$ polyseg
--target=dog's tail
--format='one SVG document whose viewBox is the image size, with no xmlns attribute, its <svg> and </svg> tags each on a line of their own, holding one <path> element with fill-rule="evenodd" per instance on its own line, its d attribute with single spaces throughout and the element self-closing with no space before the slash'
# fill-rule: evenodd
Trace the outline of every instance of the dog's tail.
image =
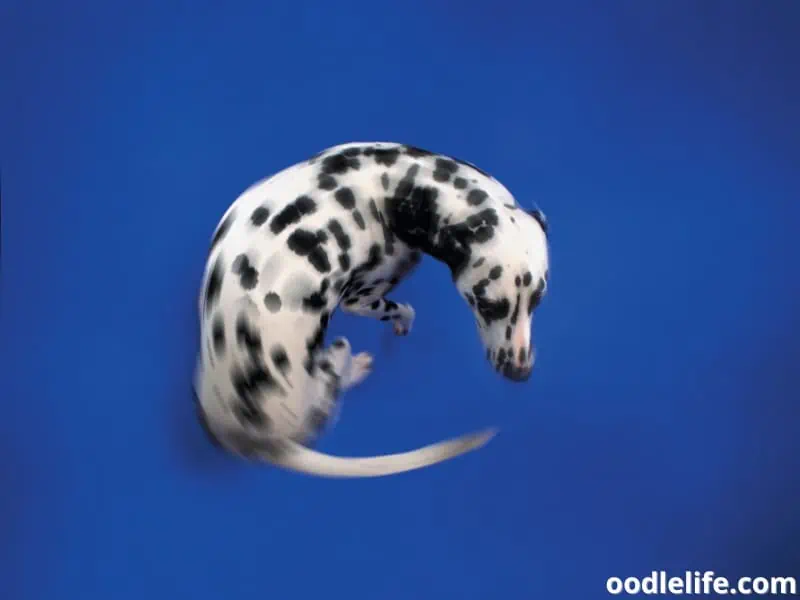
<svg viewBox="0 0 800 600">
<path fill-rule="evenodd" d="M 306 474 L 334 478 L 346 478 L 377 477 L 401 473 L 433 465 L 477 449 L 485 445 L 497 434 L 497 429 L 488 429 L 483 431 L 464 435 L 409 451 L 393 454 L 368 457 L 338 457 L 322 453 L 295 442 L 282 443 L 279 449 L 263 452 L 260 457 L 277 466 Z"/>
</svg>

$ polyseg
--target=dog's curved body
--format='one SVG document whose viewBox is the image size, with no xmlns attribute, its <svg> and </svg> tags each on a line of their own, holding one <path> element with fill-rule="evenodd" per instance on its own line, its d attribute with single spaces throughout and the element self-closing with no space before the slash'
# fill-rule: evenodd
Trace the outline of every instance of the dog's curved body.
<svg viewBox="0 0 800 600">
<path fill-rule="evenodd" d="M 364 352 L 353 356 L 347 339 L 339 338 L 324 348 L 325 331 L 335 309 L 391 322 L 398 335 L 408 334 L 414 319 L 414 308 L 385 297 L 427 254 L 448 265 L 459 291 L 472 308 L 492 366 L 507 378 L 520 382 L 529 376 L 535 358 L 530 337 L 532 312 L 544 293 L 549 268 L 545 218 L 539 211 L 522 211 L 504 185 L 471 164 L 407 145 L 385 142 L 353 142 L 331 147 L 312 158 L 289 167 L 247 189 L 225 212 L 213 236 L 200 294 L 200 349 L 194 382 L 200 419 L 213 440 L 230 452 L 306 473 L 332 477 L 359 477 L 387 475 L 431 465 L 482 446 L 495 434 L 491 429 L 404 453 L 364 458 L 333 457 L 309 447 L 336 411 L 341 393 L 368 375 L 372 358 Z"/>
</svg>

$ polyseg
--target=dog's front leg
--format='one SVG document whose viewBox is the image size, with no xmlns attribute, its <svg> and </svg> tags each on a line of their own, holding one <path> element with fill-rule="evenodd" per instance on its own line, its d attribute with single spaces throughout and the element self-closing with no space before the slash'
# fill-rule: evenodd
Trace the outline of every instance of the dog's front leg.
<svg viewBox="0 0 800 600">
<path fill-rule="evenodd" d="M 343 311 L 353 314 L 372 318 L 382 321 L 391 321 L 396 335 L 406 335 L 410 332 L 416 313 L 410 304 L 400 304 L 384 297 L 374 298 L 362 298 L 354 295 L 344 297 L 341 306 Z"/>
</svg>

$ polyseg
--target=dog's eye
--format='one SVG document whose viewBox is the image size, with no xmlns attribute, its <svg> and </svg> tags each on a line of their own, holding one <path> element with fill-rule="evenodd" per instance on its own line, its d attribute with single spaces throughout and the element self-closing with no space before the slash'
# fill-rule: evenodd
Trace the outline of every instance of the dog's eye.
<svg viewBox="0 0 800 600">
<path fill-rule="evenodd" d="M 527 311 L 529 316 L 537 308 L 541 301 L 544 294 L 546 284 L 544 279 L 540 279 L 536 288 L 534 289 L 529 298 Z"/>
<path fill-rule="evenodd" d="M 494 301 L 489 300 L 484 297 L 480 297 L 477 302 L 478 313 L 487 321 L 487 323 L 498 320 L 501 320 L 508 316 L 510 309 L 510 304 L 508 298 L 501 298 L 500 300 Z"/>
</svg>

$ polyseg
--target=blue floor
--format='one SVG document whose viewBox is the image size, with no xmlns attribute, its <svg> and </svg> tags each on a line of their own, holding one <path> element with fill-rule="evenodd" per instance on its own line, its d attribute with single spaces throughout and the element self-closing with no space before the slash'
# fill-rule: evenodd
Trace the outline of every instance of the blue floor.
<svg viewBox="0 0 800 600">
<path fill-rule="evenodd" d="M 591 600 L 606 597 L 605 578 L 689 569 L 739 575 L 800 574 L 799 243 L 800 84 L 798 78 L 800 5 L 786 1 L 606 3 L 445 2 L 441 0 L 310 2 L 177 2 L 4 2 L 0 2 L 0 157 L 3 208 L 0 403 L 0 598 L 10 600 L 275 599 Z M 357 349 L 376 353 L 376 372 L 348 398 L 339 424 L 320 443 L 329 453 L 362 455 L 402 450 L 494 424 L 502 433 L 482 451 L 427 470 L 378 480 L 339 481 L 307 478 L 222 457 L 204 438 L 192 413 L 190 380 L 197 344 L 196 295 L 209 236 L 226 206 L 249 184 L 329 145 L 352 140 L 401 141 L 464 158 L 495 174 L 525 203 L 538 202 L 551 221 L 551 288 L 536 317 L 537 369 L 526 386 L 500 381 L 485 364 L 474 325 L 442 266 L 429 261 L 395 295 L 417 307 L 413 335 L 396 340 L 377 323 L 338 314 L 328 335 L 345 333 Z"/>
</svg>

